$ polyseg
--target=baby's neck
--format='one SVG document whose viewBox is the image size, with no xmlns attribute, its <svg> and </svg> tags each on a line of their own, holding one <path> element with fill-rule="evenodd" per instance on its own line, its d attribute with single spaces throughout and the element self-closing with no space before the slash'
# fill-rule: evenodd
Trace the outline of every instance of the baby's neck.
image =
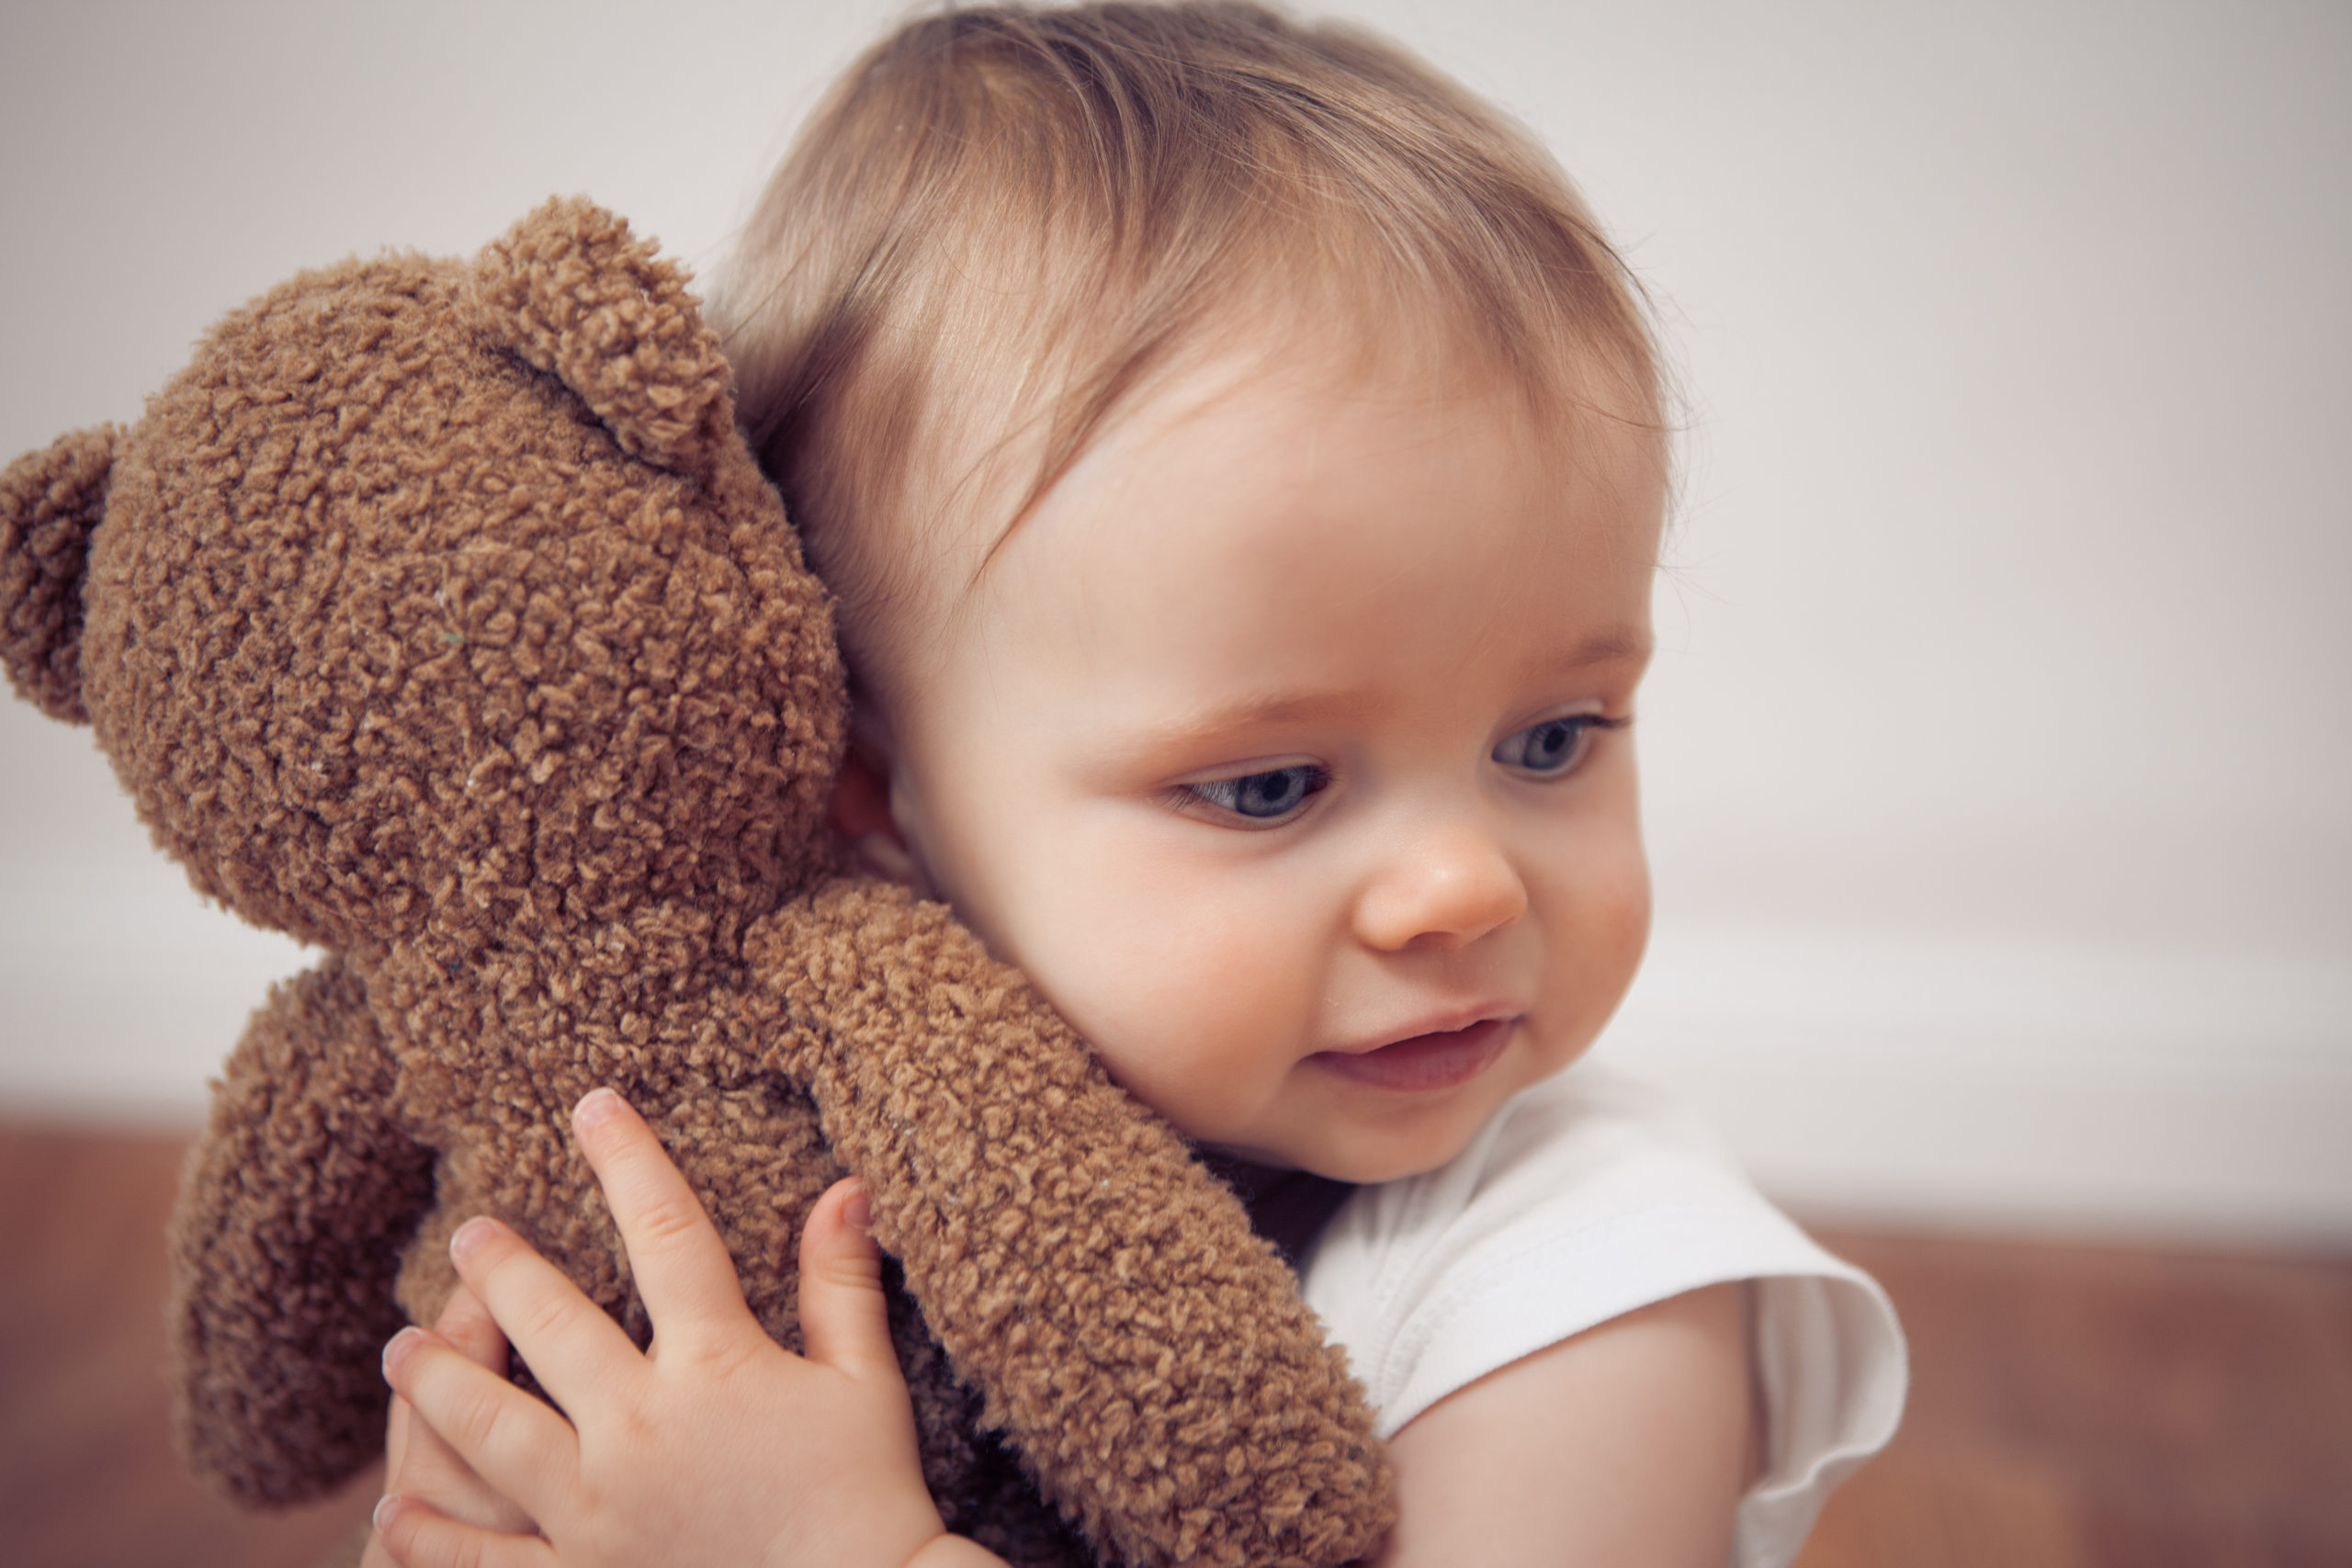
<svg viewBox="0 0 2352 1568">
<path fill-rule="evenodd" d="M 1327 1223 L 1354 1190 L 1354 1185 L 1301 1170 L 1269 1168 L 1204 1149 L 1199 1155 L 1206 1168 L 1242 1200 L 1255 1231 L 1274 1245 L 1286 1262 L 1296 1271 Z"/>
</svg>

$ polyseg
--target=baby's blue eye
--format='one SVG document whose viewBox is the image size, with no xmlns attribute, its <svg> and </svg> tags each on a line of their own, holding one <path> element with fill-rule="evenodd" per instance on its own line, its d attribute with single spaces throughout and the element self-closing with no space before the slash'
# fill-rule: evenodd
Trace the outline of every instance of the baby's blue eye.
<svg viewBox="0 0 2352 1568">
<path fill-rule="evenodd" d="M 1323 769 L 1310 764 L 1298 764 L 1228 779 L 1204 781 L 1185 786 L 1192 795 L 1236 815 L 1256 820 L 1271 820 L 1295 812 L 1308 797 L 1325 788 L 1330 780 Z"/>
<path fill-rule="evenodd" d="M 1497 745 L 1491 755 L 1495 761 L 1522 772 L 1543 775 L 1555 775 L 1566 773 L 1579 763 L 1590 749 L 1593 730 L 1616 728 L 1619 721 L 1605 720 L 1594 714 L 1566 716 L 1541 723 L 1511 735 Z"/>
</svg>

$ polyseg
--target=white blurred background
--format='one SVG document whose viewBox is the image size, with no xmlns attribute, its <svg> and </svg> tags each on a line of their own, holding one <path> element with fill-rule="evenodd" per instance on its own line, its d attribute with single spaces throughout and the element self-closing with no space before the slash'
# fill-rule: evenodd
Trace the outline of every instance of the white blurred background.
<svg viewBox="0 0 2352 1568">
<path fill-rule="evenodd" d="M 1713 1114 L 1768 1188 L 1813 1215 L 1896 1224 L 2339 1247 L 2352 1236 L 2352 8 L 2317 3 L 1786 4 L 1365 0 L 1336 7 L 1396 35 L 1529 120 L 1561 156 L 1655 293 L 1689 401 L 1682 509 L 1658 597 L 1664 646 L 1641 719 L 1660 908 L 1651 963 L 1601 1054 L 1685 1089 Z M 469 253 L 552 191 L 590 193 L 698 265 L 712 263 L 815 92 L 900 6 L 861 3 L 205 5 L 10 2 L 0 16 L 0 461 L 82 424 L 131 418 L 212 318 L 297 268 L 387 246 Z M 201 904 L 148 842 L 87 737 L 0 699 L 0 1115 L 193 1123 L 210 1072 L 266 987 L 306 957 Z"/>
</svg>

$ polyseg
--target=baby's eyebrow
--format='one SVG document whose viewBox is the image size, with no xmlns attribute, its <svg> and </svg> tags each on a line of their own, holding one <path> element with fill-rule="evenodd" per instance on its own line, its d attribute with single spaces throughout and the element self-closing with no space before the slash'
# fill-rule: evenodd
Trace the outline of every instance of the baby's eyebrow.
<svg viewBox="0 0 2352 1568">
<path fill-rule="evenodd" d="M 1339 687 L 1249 694 L 1148 724 L 1120 739 L 1121 750 L 1137 746 L 1180 749 L 1249 731 L 1306 722 L 1344 723 L 1374 716 L 1386 700 L 1375 690 Z M 1538 675 L 1577 672 L 1605 664 L 1645 664 L 1653 652 L 1654 639 L 1643 626 L 1626 625 L 1606 628 L 1555 654 L 1532 660 L 1532 671 Z"/>
<path fill-rule="evenodd" d="M 1143 739 L 1152 746 L 1180 747 L 1259 728 L 1271 728 L 1308 721 L 1342 722 L 1370 716 L 1381 705 L 1373 693 L 1336 688 L 1329 691 L 1283 692 L 1248 695 L 1150 724 Z"/>
<path fill-rule="evenodd" d="M 1544 668 L 1562 671 L 1575 671 L 1600 664 L 1617 662 L 1646 662 L 1654 652 L 1655 638 L 1647 629 L 1628 624 L 1606 628 L 1574 646 L 1558 659 L 1543 660 Z"/>
</svg>

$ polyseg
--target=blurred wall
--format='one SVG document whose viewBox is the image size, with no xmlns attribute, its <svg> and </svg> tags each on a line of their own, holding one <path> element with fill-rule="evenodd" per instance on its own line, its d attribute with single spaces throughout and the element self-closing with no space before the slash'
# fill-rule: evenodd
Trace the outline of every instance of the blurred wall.
<svg viewBox="0 0 2352 1568">
<path fill-rule="evenodd" d="M 1399 37 L 1528 119 L 1558 152 L 1654 292 L 1687 400 L 1681 507 L 1657 601 L 1664 645 L 1641 715 L 1660 912 L 1651 964 L 1601 1053 L 1693 1093 L 1772 1189 L 1815 1212 L 1867 1219 L 2252 1239 L 2352 1236 L 2352 12 L 2335 4 L 1541 4 L 1532 0 L 1364 0 L 1340 8 Z M 715 259 L 798 114 L 895 6 L 860 4 L 166 5 L 153 1 L 0 10 L 0 458 L 138 407 L 213 317 L 295 268 L 389 245 L 469 252 L 551 191 L 587 191 L 699 265 Z M 0 1111 L 189 1120 L 244 1013 L 301 953 L 202 907 L 146 841 L 85 736 L 0 703 Z"/>
</svg>

